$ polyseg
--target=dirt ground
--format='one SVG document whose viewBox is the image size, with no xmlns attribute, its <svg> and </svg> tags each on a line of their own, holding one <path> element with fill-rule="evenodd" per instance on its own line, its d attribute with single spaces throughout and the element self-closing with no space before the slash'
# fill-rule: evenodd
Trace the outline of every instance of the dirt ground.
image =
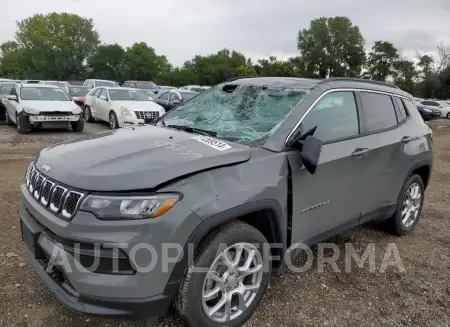
<svg viewBox="0 0 450 327">
<path fill-rule="evenodd" d="M 371 243 L 375 244 L 377 257 L 376 272 L 371 272 L 367 263 L 361 268 L 354 266 L 351 273 L 332 272 L 330 265 L 322 273 L 313 268 L 303 273 L 296 273 L 284 268 L 273 279 L 262 305 L 246 326 L 375 326 L 424 326 L 441 327 L 450 326 L 450 121 L 444 120 L 430 124 L 434 131 L 435 164 L 430 185 L 427 191 L 422 219 L 414 233 L 406 237 L 400 238 L 389 235 L 374 225 L 361 227 L 347 232 L 328 241 L 337 244 L 343 253 L 344 243 L 351 243 L 361 252 Z M 133 326 L 126 322 L 98 319 L 73 313 L 61 306 L 27 264 L 20 237 L 18 212 L 19 202 L 19 187 L 29 162 L 43 147 L 75 136 L 69 131 L 43 131 L 20 137 L 14 130 L 0 123 L 0 297 L 0 326 L 44 326 L 48 327 L 77 326 L 97 327 L 102 326 Z M 399 272 L 398 267 L 389 266 L 385 272 L 380 272 L 380 262 L 390 243 L 395 244 L 406 272 Z M 175 314 L 171 313 L 160 319 L 159 326 L 183 326 Z M 100 124 L 87 124 L 86 133 L 92 133 L 108 128 Z M 342 256 L 337 263 L 340 270 L 344 272 L 345 262 Z"/>
</svg>

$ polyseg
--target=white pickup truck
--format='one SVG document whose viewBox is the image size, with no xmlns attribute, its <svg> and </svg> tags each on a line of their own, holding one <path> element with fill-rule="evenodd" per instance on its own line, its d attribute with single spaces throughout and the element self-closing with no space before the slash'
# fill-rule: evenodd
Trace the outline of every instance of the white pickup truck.
<svg viewBox="0 0 450 327">
<path fill-rule="evenodd" d="M 50 124 L 60 127 L 69 127 L 75 132 L 82 132 L 84 128 L 84 121 L 81 109 L 66 92 L 57 86 L 38 84 L 17 84 L 8 96 L 6 107 L 6 121 L 8 125 L 16 125 L 17 129 L 19 133 L 26 133 L 31 130 L 40 128 L 43 126 Z"/>
</svg>

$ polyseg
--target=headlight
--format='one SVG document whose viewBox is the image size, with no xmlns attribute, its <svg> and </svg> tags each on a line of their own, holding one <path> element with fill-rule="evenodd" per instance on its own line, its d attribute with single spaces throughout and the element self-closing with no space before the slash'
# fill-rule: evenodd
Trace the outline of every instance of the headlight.
<svg viewBox="0 0 450 327">
<path fill-rule="evenodd" d="M 124 107 L 121 107 L 121 108 L 123 115 L 128 116 L 132 116 L 132 115 L 131 111 Z"/>
<path fill-rule="evenodd" d="M 27 107 L 24 107 L 23 110 L 27 113 L 33 115 L 39 115 L 40 113 L 40 111 L 39 110 Z"/>
<path fill-rule="evenodd" d="M 118 220 L 123 219 L 141 219 L 158 217 L 171 210 L 180 199 L 181 198 L 179 194 L 157 194 L 152 196 L 99 196 L 91 195 L 86 198 L 81 207 L 80 210 L 88 211 L 93 213 L 102 219 Z"/>
<path fill-rule="evenodd" d="M 426 108 L 422 109 L 427 112 L 430 112 L 431 114 L 432 110 Z"/>
<path fill-rule="evenodd" d="M 73 114 L 78 115 L 76 114 L 81 114 L 82 111 L 80 107 L 77 107 L 73 109 L 72 112 Z"/>
</svg>

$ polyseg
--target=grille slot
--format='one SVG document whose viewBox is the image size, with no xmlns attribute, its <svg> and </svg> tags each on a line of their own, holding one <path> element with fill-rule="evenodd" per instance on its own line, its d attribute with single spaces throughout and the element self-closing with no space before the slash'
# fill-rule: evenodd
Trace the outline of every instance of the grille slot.
<svg viewBox="0 0 450 327">
<path fill-rule="evenodd" d="M 55 184 L 55 183 L 52 182 L 48 180 L 46 180 L 43 185 L 42 187 L 41 194 L 41 203 L 45 206 L 47 206 L 50 200 L 51 194 L 53 193 L 51 193 Z"/>
<path fill-rule="evenodd" d="M 159 112 L 157 111 L 135 111 L 135 114 L 138 119 L 146 119 L 147 117 L 153 119 L 155 119 L 159 118 Z M 149 114 L 149 117 L 148 116 Z"/>
<path fill-rule="evenodd" d="M 33 194 L 36 199 L 38 200 L 40 199 L 42 187 L 44 182 L 45 182 L 45 177 L 42 175 L 40 175 L 36 177 L 35 181 L 35 185 Z"/>
<path fill-rule="evenodd" d="M 50 180 L 43 174 L 38 171 L 32 163 L 25 174 L 25 185 L 32 196 L 42 205 L 50 210 L 50 211 L 67 219 L 72 218 L 85 195 L 85 194 L 60 185 L 56 182 Z"/>
<path fill-rule="evenodd" d="M 62 213 L 63 216 L 67 217 L 71 217 L 75 212 L 77 208 L 77 206 L 83 196 L 83 194 L 78 192 L 72 191 L 70 191 L 65 198 Z"/>
</svg>

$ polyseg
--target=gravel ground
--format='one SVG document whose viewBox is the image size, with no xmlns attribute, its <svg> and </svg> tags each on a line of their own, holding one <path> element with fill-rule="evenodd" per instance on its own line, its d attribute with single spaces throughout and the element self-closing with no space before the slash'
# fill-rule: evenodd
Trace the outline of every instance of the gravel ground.
<svg viewBox="0 0 450 327">
<path fill-rule="evenodd" d="M 343 254 L 344 244 L 350 242 L 361 252 L 371 243 L 375 244 L 377 257 L 376 272 L 371 272 L 367 263 L 361 268 L 354 266 L 351 273 L 335 272 L 327 265 L 322 273 L 314 268 L 302 273 L 295 273 L 284 267 L 273 280 L 262 305 L 246 326 L 356 326 L 428 326 L 439 327 L 450 326 L 450 222 L 449 218 L 450 168 L 450 121 L 440 121 L 430 124 L 434 131 L 435 145 L 435 163 L 430 186 L 427 191 L 422 220 L 413 234 L 403 238 L 397 238 L 383 232 L 375 225 L 366 226 L 349 231 L 328 241 L 337 244 Z M 46 146 L 75 136 L 70 131 L 42 131 L 23 136 L 16 133 L 13 129 L 0 124 L 0 201 L 1 205 L 0 224 L 0 294 L 0 326 L 85 326 L 89 327 L 110 326 L 133 326 L 128 323 L 94 318 L 75 314 L 61 306 L 27 264 L 20 238 L 18 211 L 19 199 L 19 186 L 30 159 Z M 397 267 L 389 266 L 384 272 L 380 272 L 381 259 L 390 245 L 394 244 L 398 250 L 405 272 L 400 272 Z M 178 318 L 172 313 L 160 319 L 160 326 L 183 326 Z M 108 129 L 104 124 L 87 124 L 86 134 Z M 342 254 L 337 267 L 344 272 L 345 261 Z"/>
</svg>

